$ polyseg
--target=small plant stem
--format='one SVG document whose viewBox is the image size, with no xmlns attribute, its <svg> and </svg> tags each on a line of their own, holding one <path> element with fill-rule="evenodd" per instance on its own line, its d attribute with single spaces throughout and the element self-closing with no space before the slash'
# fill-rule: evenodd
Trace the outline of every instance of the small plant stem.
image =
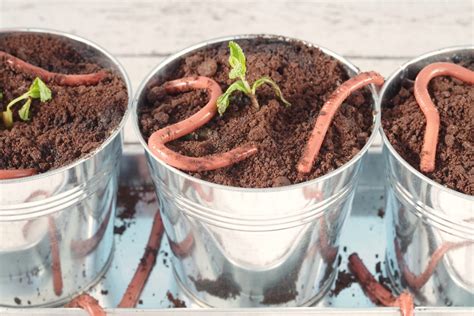
<svg viewBox="0 0 474 316">
<path fill-rule="evenodd" d="M 252 94 L 249 94 L 250 99 L 253 106 L 258 110 L 260 108 L 256 95 Z"/>
</svg>

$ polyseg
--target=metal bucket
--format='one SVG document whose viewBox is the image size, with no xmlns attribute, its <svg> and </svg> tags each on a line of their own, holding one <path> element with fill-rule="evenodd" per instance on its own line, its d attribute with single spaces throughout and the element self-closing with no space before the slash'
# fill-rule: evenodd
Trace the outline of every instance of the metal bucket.
<svg viewBox="0 0 474 316">
<path fill-rule="evenodd" d="M 128 115 L 128 109 L 119 126 L 103 144 L 92 153 L 69 165 L 41 174 L 25 178 L 0 181 L 0 306 L 42 306 L 59 305 L 69 300 L 77 293 L 85 290 L 98 281 L 106 270 L 110 261 L 113 248 L 113 227 L 117 189 L 117 178 L 122 150 L 122 129 Z M 87 52 L 87 56 L 99 64 L 113 70 L 122 77 L 127 87 L 130 107 L 131 99 L 130 83 L 124 70 L 117 60 L 97 45 L 79 37 L 54 31 L 22 29 L 20 30 L 0 30 L 0 37 L 29 32 L 57 37 L 68 41 L 81 52 Z"/>
<path fill-rule="evenodd" d="M 474 238 L 474 225 L 472 221 L 474 214 L 474 197 L 447 188 L 423 175 L 404 160 L 391 145 L 381 127 L 383 137 L 387 179 L 386 192 L 386 210 L 388 215 L 388 231 L 387 268 L 393 283 L 400 289 L 407 288 L 415 295 L 417 303 L 423 305 L 466 305 L 471 306 L 474 300 Z M 445 61 L 451 62 L 461 60 L 466 57 L 474 58 L 474 46 L 450 48 L 436 51 L 421 56 L 401 66 L 386 82 L 380 94 L 381 109 L 398 93 L 403 79 L 407 78 L 414 80 L 418 72 L 427 65 L 434 62 Z M 450 243 L 460 246 L 451 249 L 444 254 L 434 270 L 432 275 L 423 286 L 412 278 L 420 275 L 428 266 L 431 258 L 440 254 L 443 247 Z"/>
<path fill-rule="evenodd" d="M 182 58 L 200 49 L 235 39 L 250 39 L 262 36 L 245 35 L 217 39 L 192 46 L 168 58 L 152 71 L 142 84 L 135 98 L 132 114 L 135 127 L 146 153 L 148 163 L 160 203 L 165 228 L 174 254 L 173 267 L 178 281 L 186 292 L 203 306 L 228 307 L 301 306 L 313 304 L 326 294 L 334 278 L 340 231 L 350 211 L 361 162 L 374 139 L 376 132 L 372 134 L 364 148 L 349 162 L 340 168 L 315 180 L 279 188 L 253 189 L 224 186 L 194 178 L 156 159 L 149 150 L 138 128 L 137 108 L 144 102 L 147 89 L 157 80 L 165 80 Z M 322 47 L 322 51 L 340 61 L 351 77 L 360 71 L 345 59 Z M 274 36 L 263 36 L 270 41 L 286 41 L 290 39 Z M 374 113 L 379 113 L 375 93 L 372 89 Z M 379 114 L 374 114 L 374 130 L 378 130 Z"/>
</svg>

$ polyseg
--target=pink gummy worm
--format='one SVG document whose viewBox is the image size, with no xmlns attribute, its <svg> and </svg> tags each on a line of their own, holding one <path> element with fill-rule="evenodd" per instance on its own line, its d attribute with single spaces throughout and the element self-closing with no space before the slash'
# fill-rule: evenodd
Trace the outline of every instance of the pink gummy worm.
<svg viewBox="0 0 474 316">
<path fill-rule="evenodd" d="M 348 80 L 341 85 L 336 90 L 324 104 L 318 116 L 313 130 L 303 152 L 303 154 L 298 162 L 297 169 L 300 174 L 305 174 L 310 172 L 318 155 L 328 129 L 338 109 L 345 99 L 353 92 L 370 84 L 382 85 L 384 82 L 384 78 L 376 72 L 364 72 Z"/>
<path fill-rule="evenodd" d="M 175 124 L 168 126 L 157 131 L 152 134 L 148 141 L 149 148 L 155 157 L 178 169 L 189 171 L 198 171 L 213 170 L 231 165 L 247 158 L 257 152 L 257 147 L 254 145 L 244 145 L 236 148 L 224 153 L 220 153 L 203 157 L 191 157 L 185 156 L 167 148 L 165 144 L 188 134 L 194 131 L 208 122 L 214 117 L 217 111 L 217 99 L 223 93 L 220 87 L 214 80 L 201 76 L 196 77 L 188 77 L 170 81 L 163 85 L 167 93 L 184 92 L 197 89 L 206 89 L 209 94 L 209 102 L 200 110 L 188 118 Z"/>
<path fill-rule="evenodd" d="M 31 176 L 37 174 L 37 173 L 36 169 L 30 168 L 32 169 L 0 169 L 0 180 L 12 179 L 26 177 Z"/>
<path fill-rule="evenodd" d="M 46 82 L 51 82 L 55 83 L 59 85 L 69 86 L 90 85 L 95 85 L 101 81 L 107 76 L 107 72 L 103 70 L 95 73 L 85 74 L 64 74 L 51 72 L 46 70 L 42 68 L 31 64 L 23 60 L 3 51 L 0 51 L 0 58 L 4 58 L 7 64 L 23 72 L 40 78 Z"/>
<path fill-rule="evenodd" d="M 399 307 L 402 316 L 414 316 L 414 303 L 412 295 L 408 292 L 402 292 L 397 298 L 387 289 L 379 283 L 366 267 L 356 252 L 349 256 L 349 261 L 348 266 L 351 272 L 353 273 L 360 284 L 363 290 L 373 303 L 388 306 Z"/>
<path fill-rule="evenodd" d="M 414 86 L 414 94 L 418 104 L 425 116 L 426 120 L 426 125 L 422 149 L 420 156 L 420 170 L 423 172 L 433 172 L 435 168 L 436 146 L 437 147 L 440 122 L 439 114 L 435 106 L 432 101 L 428 91 L 428 85 L 431 79 L 440 76 L 451 76 L 470 84 L 474 84 L 474 71 L 452 63 L 444 62 L 439 62 L 437 63 L 432 63 L 421 70 L 417 75 Z"/>
<path fill-rule="evenodd" d="M 434 272 L 438 264 L 444 256 L 448 251 L 464 247 L 473 244 L 474 242 L 470 241 L 454 242 L 445 242 L 435 250 L 435 251 L 431 256 L 427 266 L 421 274 L 417 275 L 411 272 L 403 257 L 399 245 L 395 239 L 395 247 L 397 258 L 399 262 L 402 273 L 408 285 L 412 288 L 417 290 L 422 288 L 430 278 Z"/>
</svg>

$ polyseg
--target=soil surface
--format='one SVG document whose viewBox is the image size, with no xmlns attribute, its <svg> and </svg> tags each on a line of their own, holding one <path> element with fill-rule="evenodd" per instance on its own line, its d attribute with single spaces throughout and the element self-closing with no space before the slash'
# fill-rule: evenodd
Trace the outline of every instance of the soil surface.
<svg viewBox="0 0 474 316">
<path fill-rule="evenodd" d="M 450 77 L 444 76 L 435 78 L 429 83 L 429 92 L 434 103 L 440 114 L 440 127 L 436 158 L 436 167 L 434 171 L 425 175 L 437 182 L 447 187 L 469 195 L 474 195 L 474 127 L 473 123 L 474 111 L 474 86 Z M 413 78 L 408 78 L 403 82 L 398 94 L 394 96 L 382 113 L 382 121 L 385 133 L 396 151 L 412 166 L 419 171 L 420 155 L 425 129 L 425 118 L 415 99 L 413 89 Z M 474 58 L 460 63 L 464 67 L 474 70 Z"/>
<path fill-rule="evenodd" d="M 125 82 L 116 74 L 109 72 L 107 78 L 93 86 L 66 87 L 50 83 L 46 84 L 52 91 L 52 100 L 41 104 L 39 100 L 33 100 L 30 113 L 30 120 L 26 122 L 20 120 L 17 112 L 23 102 L 14 107 L 14 126 L 9 131 L 0 120 L 0 169 L 36 168 L 40 173 L 67 165 L 92 152 L 104 142 L 118 126 L 126 110 L 128 97 Z M 91 51 L 81 51 L 66 41 L 52 36 L 23 33 L 0 38 L 0 50 L 9 53 L 30 63 L 50 71 L 71 74 L 91 73 L 104 69 L 93 57 Z M 0 90 L 4 96 L 0 99 L 0 111 L 4 111 L 10 101 L 26 92 L 35 78 L 7 65 L 5 58 L 0 58 Z"/>
<path fill-rule="evenodd" d="M 174 150 L 189 156 L 202 156 L 227 151 L 240 145 L 251 143 L 258 145 L 258 153 L 243 161 L 226 168 L 190 174 L 208 181 L 231 186 L 257 188 L 282 186 L 302 182 L 319 177 L 345 164 L 365 145 L 372 129 L 372 111 L 370 94 L 367 89 L 356 92 L 341 106 L 327 134 L 319 155 L 311 172 L 304 176 L 299 176 L 296 167 L 320 110 L 325 101 L 348 76 L 341 63 L 317 49 L 298 42 L 286 42 L 278 40 L 259 39 L 255 40 L 237 40 L 247 58 L 247 79 L 251 83 L 262 76 L 269 76 L 278 84 L 287 100 L 293 105 L 286 108 L 276 97 L 272 89 L 266 86 L 256 91 L 260 106 L 259 110 L 252 106 L 248 97 L 239 92 L 231 97 L 231 105 L 222 116 L 217 115 L 207 124 L 193 133 L 168 144 Z M 204 106 L 208 99 L 206 91 L 195 91 L 174 95 L 165 95 L 161 86 L 166 81 L 187 76 L 201 75 L 210 77 L 219 83 L 224 92 L 233 81 L 228 79 L 229 67 L 228 62 L 229 50 L 226 42 L 197 51 L 181 60 L 172 74 L 149 86 L 146 100 L 139 109 L 139 125 L 146 141 L 152 132 L 188 117 Z"/>
</svg>

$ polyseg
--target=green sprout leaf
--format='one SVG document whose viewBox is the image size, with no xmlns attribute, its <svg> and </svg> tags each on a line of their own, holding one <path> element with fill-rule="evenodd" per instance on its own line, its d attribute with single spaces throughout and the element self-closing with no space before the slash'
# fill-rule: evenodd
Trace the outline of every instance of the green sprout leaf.
<svg viewBox="0 0 474 316">
<path fill-rule="evenodd" d="M 283 97 L 281 90 L 275 82 L 270 77 L 266 76 L 256 80 L 251 87 L 249 83 L 246 79 L 246 58 L 241 47 L 235 41 L 230 41 L 228 45 L 230 50 L 229 63 L 231 67 L 229 74 L 229 79 L 240 79 L 230 85 L 226 91 L 218 98 L 217 103 L 218 113 L 222 116 L 229 106 L 231 94 L 236 91 L 241 91 L 249 97 L 254 107 L 259 108 L 259 104 L 256 95 L 256 91 L 261 85 L 266 84 L 270 85 L 273 89 L 275 93 L 286 106 L 292 105 Z"/>
<path fill-rule="evenodd" d="M 23 121 L 28 121 L 29 119 L 29 111 L 31 103 L 31 98 L 28 98 L 26 102 L 24 104 L 20 109 L 18 112 L 20 117 Z"/>
<path fill-rule="evenodd" d="M 37 77 L 33 82 L 31 86 L 29 91 L 30 95 L 30 97 L 34 99 L 38 99 L 38 98 L 42 101 L 40 102 L 45 102 L 51 99 L 52 95 L 51 91 L 41 79 Z"/>
<path fill-rule="evenodd" d="M 229 45 L 230 52 L 229 63 L 232 68 L 229 74 L 229 78 L 232 79 L 240 78 L 243 82 L 245 80 L 246 70 L 246 59 L 242 49 L 236 42 L 230 40 Z"/>
<path fill-rule="evenodd" d="M 258 89 L 262 84 L 267 84 L 271 86 L 275 92 L 275 93 L 286 106 L 291 106 L 291 103 L 286 100 L 283 96 L 281 90 L 277 84 L 270 78 L 266 76 L 256 80 L 253 84 L 252 89 L 252 94 L 254 94 L 255 95 L 257 87 Z"/>
<path fill-rule="evenodd" d="M 5 110 L 2 114 L 2 119 L 7 128 L 11 128 L 13 125 L 13 116 L 12 107 L 19 102 L 23 100 L 26 100 L 18 112 L 21 119 L 25 121 L 29 120 L 29 115 L 31 103 L 33 99 L 40 99 L 41 102 L 45 102 L 51 99 L 52 95 L 51 91 L 41 79 L 37 77 L 33 82 L 28 91 L 22 95 L 9 102 Z"/>
<path fill-rule="evenodd" d="M 236 91 L 240 91 L 246 94 L 249 94 L 250 92 L 248 88 L 244 83 L 242 80 L 238 80 L 229 86 L 225 93 L 224 93 L 218 98 L 217 102 L 218 114 L 223 115 L 226 110 L 229 106 L 229 99 L 232 93 Z"/>
</svg>

